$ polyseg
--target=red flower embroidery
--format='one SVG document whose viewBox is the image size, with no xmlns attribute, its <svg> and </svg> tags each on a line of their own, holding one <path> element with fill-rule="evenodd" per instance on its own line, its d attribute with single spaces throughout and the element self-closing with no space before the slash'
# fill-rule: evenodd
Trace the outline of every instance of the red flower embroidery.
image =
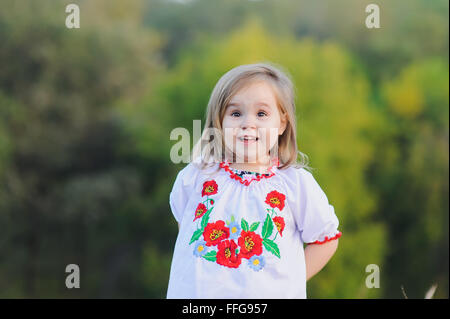
<svg viewBox="0 0 450 319">
<path fill-rule="evenodd" d="M 241 256 L 237 254 L 236 253 L 237 244 L 232 240 L 226 240 L 221 242 L 218 245 L 218 251 L 216 257 L 216 262 L 221 265 L 232 268 L 238 268 L 241 263 Z"/>
<path fill-rule="evenodd" d="M 262 252 L 262 238 L 254 232 L 252 231 L 242 231 L 240 236 L 238 240 L 238 243 L 241 249 L 240 250 L 240 255 L 244 258 L 248 259 L 252 257 L 254 255 L 260 255 Z"/>
<path fill-rule="evenodd" d="M 283 217 L 281 217 L 277 216 L 273 218 L 273 221 L 277 228 L 279 233 L 280 233 L 280 236 L 282 236 L 282 233 L 285 227 L 285 222 Z"/>
<path fill-rule="evenodd" d="M 212 195 L 217 194 L 218 190 L 218 186 L 216 182 L 213 180 L 209 181 L 204 182 L 202 192 L 202 197 L 206 195 Z"/>
<path fill-rule="evenodd" d="M 225 222 L 221 220 L 218 221 L 214 223 L 208 223 L 204 230 L 203 235 L 204 239 L 206 242 L 206 246 L 212 246 L 217 245 L 223 240 L 229 237 L 229 228 L 225 226 Z"/>
<path fill-rule="evenodd" d="M 195 212 L 195 217 L 193 221 L 194 221 L 199 218 L 203 216 L 207 210 L 207 208 L 204 204 L 200 203 L 197 208 Z"/>
<path fill-rule="evenodd" d="M 284 207 L 285 203 L 284 202 L 286 198 L 285 195 L 274 190 L 267 194 L 265 203 L 269 204 L 272 208 L 279 208 L 280 212 Z"/>
</svg>

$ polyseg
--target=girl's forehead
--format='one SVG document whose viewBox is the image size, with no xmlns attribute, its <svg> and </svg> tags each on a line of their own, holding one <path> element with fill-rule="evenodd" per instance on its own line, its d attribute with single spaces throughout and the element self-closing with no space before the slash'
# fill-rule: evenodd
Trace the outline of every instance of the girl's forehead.
<svg viewBox="0 0 450 319">
<path fill-rule="evenodd" d="M 236 90 L 235 94 L 232 95 L 230 99 L 229 104 L 240 103 L 250 100 L 257 103 L 266 104 L 276 102 L 276 93 L 272 85 L 264 81 L 259 81 L 255 82 L 251 82 L 247 83 Z"/>
</svg>

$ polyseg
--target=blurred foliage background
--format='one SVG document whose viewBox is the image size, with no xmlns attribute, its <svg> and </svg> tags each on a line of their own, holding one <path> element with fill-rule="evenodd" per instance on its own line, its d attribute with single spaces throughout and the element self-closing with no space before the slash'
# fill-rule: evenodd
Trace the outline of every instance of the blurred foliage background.
<svg viewBox="0 0 450 319">
<path fill-rule="evenodd" d="M 343 234 L 338 251 L 328 265 L 308 283 L 308 298 L 403 298 L 401 285 L 409 298 L 423 298 L 430 285 L 438 283 L 435 298 L 448 298 L 449 234 L 449 111 L 448 0 L 375 1 L 380 7 L 381 29 L 368 29 L 365 25 L 367 0 L 321 1 L 291 0 L 229 1 L 107 0 L 0 0 L 0 298 L 165 298 L 177 228 L 167 201 L 176 174 L 184 165 L 170 163 L 170 130 L 182 126 L 192 132 L 192 119 L 204 119 L 209 95 L 220 76 L 236 65 L 269 60 L 282 66 L 292 75 L 297 91 L 298 147 L 309 156 L 314 175 L 336 209 Z M 65 288 L 65 266 L 73 262 L 81 266 L 81 289 Z M 65 7 L 72 2 L 80 6 L 81 29 L 67 29 Z M 368 289 L 365 284 L 367 264 L 380 266 L 380 288 Z"/>
</svg>

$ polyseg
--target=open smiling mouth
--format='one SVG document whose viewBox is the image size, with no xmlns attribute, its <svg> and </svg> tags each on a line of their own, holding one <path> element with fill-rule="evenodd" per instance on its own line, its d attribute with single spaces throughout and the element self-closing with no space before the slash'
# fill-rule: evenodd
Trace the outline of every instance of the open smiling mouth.
<svg viewBox="0 0 450 319">
<path fill-rule="evenodd" d="M 242 136 L 237 139 L 246 145 L 254 143 L 258 141 L 259 139 L 258 137 L 252 136 Z"/>
</svg>

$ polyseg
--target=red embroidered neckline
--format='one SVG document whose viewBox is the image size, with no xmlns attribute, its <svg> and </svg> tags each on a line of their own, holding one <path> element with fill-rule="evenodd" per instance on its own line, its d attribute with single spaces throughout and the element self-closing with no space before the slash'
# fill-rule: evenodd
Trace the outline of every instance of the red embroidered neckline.
<svg viewBox="0 0 450 319">
<path fill-rule="evenodd" d="M 269 166 L 268 170 L 270 173 L 269 175 L 265 175 L 261 174 L 257 176 L 250 179 L 242 179 L 242 177 L 236 174 L 232 171 L 229 166 L 229 162 L 225 161 L 222 162 L 218 165 L 222 168 L 226 170 L 225 171 L 229 173 L 230 177 L 230 178 L 234 179 L 238 181 L 242 184 L 246 186 L 249 186 L 251 182 L 256 181 L 258 181 L 264 178 L 269 178 L 274 176 L 276 174 L 272 171 L 275 166 L 279 166 L 279 161 L 280 160 L 276 159 L 276 164 L 273 164 L 270 168 Z"/>
</svg>

